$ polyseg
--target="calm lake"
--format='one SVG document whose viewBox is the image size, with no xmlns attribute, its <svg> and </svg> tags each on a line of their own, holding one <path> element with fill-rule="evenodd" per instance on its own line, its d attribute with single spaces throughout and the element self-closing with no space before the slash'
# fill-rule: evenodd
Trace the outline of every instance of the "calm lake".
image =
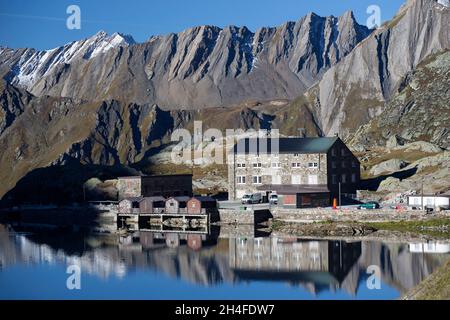
<svg viewBox="0 0 450 320">
<path fill-rule="evenodd" d="M 347 241 L 304 240 L 293 237 L 276 237 L 268 233 L 256 232 L 253 228 L 229 230 L 216 227 L 204 233 L 164 233 L 139 230 L 121 234 L 100 233 L 74 227 L 68 228 L 51 228 L 47 226 L 31 226 L 0 224 L 0 299 L 341 299 L 396 299 L 428 276 L 449 257 L 450 246 L 445 243 L 398 243 L 366 241 Z M 78 275 L 79 288 L 69 290 L 67 284 Z M 381 277 L 378 287 L 372 270 L 379 270 Z"/>
</svg>

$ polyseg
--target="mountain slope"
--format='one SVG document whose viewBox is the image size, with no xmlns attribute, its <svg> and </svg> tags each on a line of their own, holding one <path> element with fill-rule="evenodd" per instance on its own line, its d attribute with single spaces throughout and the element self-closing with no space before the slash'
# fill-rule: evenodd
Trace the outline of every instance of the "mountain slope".
<svg viewBox="0 0 450 320">
<path fill-rule="evenodd" d="M 245 27 L 230 26 L 223 29 L 212 26 L 195 27 L 176 34 L 153 37 L 145 43 L 131 45 L 120 35 L 109 37 L 103 33 L 83 41 L 73 43 L 53 50 L 40 52 L 30 49 L 13 50 L 3 49 L 0 53 L 0 74 L 9 82 L 27 89 L 36 96 L 46 95 L 77 98 L 88 100 L 119 100 L 137 104 L 155 103 L 166 109 L 197 109 L 205 107 L 225 106 L 253 99 L 295 98 L 301 94 L 321 77 L 324 71 L 344 57 L 362 40 L 370 33 L 368 29 L 357 24 L 352 13 L 348 12 L 340 18 L 330 17 L 325 18 L 310 14 L 296 22 L 289 22 L 277 28 L 262 28 L 253 33 Z"/>
<path fill-rule="evenodd" d="M 408 74 L 402 82 L 402 89 L 387 105 L 383 113 L 373 119 L 367 124 L 359 128 L 355 134 L 351 136 L 350 143 L 355 149 L 364 149 L 364 146 L 385 146 L 387 141 L 393 136 L 403 142 L 408 142 L 421 140 L 433 143 L 445 149 L 450 148 L 450 130 L 448 126 L 450 122 L 450 50 L 429 57 L 419 65 L 416 69 Z"/>
<path fill-rule="evenodd" d="M 321 127 L 325 133 L 330 135 L 339 132 L 341 136 L 345 136 L 383 111 L 385 102 L 390 100 L 398 90 L 405 75 L 412 70 L 425 58 L 430 55 L 450 48 L 450 8 L 440 5 L 434 0 L 409 0 L 402 8 L 395 18 L 377 30 L 361 43 L 345 58 L 326 72 L 318 85 L 311 89 L 308 95 L 314 99 Z"/>
</svg>

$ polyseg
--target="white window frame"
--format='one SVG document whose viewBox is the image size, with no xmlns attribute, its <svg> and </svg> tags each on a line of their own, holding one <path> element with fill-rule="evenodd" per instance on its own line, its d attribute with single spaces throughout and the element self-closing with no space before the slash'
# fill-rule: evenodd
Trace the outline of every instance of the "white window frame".
<svg viewBox="0 0 450 320">
<path fill-rule="evenodd" d="M 308 168 L 318 168 L 318 162 L 309 162 L 308 164 Z"/>
<path fill-rule="evenodd" d="M 237 176 L 236 178 L 237 184 L 241 185 L 246 183 L 246 176 Z"/>
<path fill-rule="evenodd" d="M 352 173 L 351 176 L 351 181 L 352 183 L 356 183 L 356 173 Z"/>
<path fill-rule="evenodd" d="M 262 176 L 252 176 L 252 183 L 256 185 L 258 185 L 262 184 Z M 255 179 L 256 177 L 256 181 L 255 183 Z"/>
<path fill-rule="evenodd" d="M 291 184 L 294 185 L 300 185 L 301 183 L 301 175 L 291 175 Z"/>
<path fill-rule="evenodd" d="M 308 185 L 317 185 L 319 183 L 318 180 L 318 175 L 308 175 Z M 315 177 L 315 183 L 311 183 L 311 178 L 312 178 Z"/>
<path fill-rule="evenodd" d="M 272 178 L 272 184 L 275 185 L 281 185 L 282 183 L 282 177 L 279 175 L 273 175 Z"/>
</svg>

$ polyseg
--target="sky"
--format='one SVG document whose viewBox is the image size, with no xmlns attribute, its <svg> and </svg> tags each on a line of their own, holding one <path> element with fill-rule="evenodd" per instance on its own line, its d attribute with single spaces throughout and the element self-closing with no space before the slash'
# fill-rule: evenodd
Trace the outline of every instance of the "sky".
<svg viewBox="0 0 450 320">
<path fill-rule="evenodd" d="M 306 0 L 125 0 L 39 0 L 0 0 L 0 46 L 6 46 L 11 48 L 32 47 L 40 50 L 49 49 L 77 40 L 89 37 L 101 30 L 110 33 L 119 32 L 132 35 L 137 42 L 145 41 L 154 35 L 162 35 L 200 25 L 215 25 L 221 27 L 230 25 L 245 26 L 254 31 L 261 27 L 278 26 L 287 21 L 296 21 L 311 11 L 323 16 L 331 15 L 338 16 L 349 10 L 353 10 L 359 23 L 364 25 L 371 14 L 366 12 L 369 6 L 378 5 L 381 10 L 381 21 L 390 20 L 406 0 L 322 0 L 318 1 Z M 79 6 L 81 13 L 81 29 L 68 29 L 65 22 L 71 14 L 66 12 L 70 4 Z"/>
</svg>

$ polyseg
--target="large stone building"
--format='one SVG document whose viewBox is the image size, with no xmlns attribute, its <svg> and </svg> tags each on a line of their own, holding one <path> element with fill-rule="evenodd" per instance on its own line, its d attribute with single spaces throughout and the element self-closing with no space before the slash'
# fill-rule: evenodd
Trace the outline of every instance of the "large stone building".
<svg viewBox="0 0 450 320">
<path fill-rule="evenodd" d="M 339 137 L 324 137 L 320 138 L 248 138 L 239 140 L 228 156 L 229 200 L 240 200 L 244 194 L 261 192 L 265 197 L 272 193 L 283 195 L 284 205 L 295 205 L 299 207 L 324 206 L 329 205 L 331 200 L 339 196 L 339 185 L 341 189 L 341 195 L 353 197 L 356 193 L 360 178 L 360 163 Z"/>
<path fill-rule="evenodd" d="M 152 197 L 159 196 L 168 197 L 187 196 L 191 197 L 193 195 L 192 184 L 192 174 L 182 174 L 180 175 L 165 175 L 145 176 L 141 176 L 119 177 L 117 187 L 119 201 L 127 198 L 146 197 Z"/>
</svg>

